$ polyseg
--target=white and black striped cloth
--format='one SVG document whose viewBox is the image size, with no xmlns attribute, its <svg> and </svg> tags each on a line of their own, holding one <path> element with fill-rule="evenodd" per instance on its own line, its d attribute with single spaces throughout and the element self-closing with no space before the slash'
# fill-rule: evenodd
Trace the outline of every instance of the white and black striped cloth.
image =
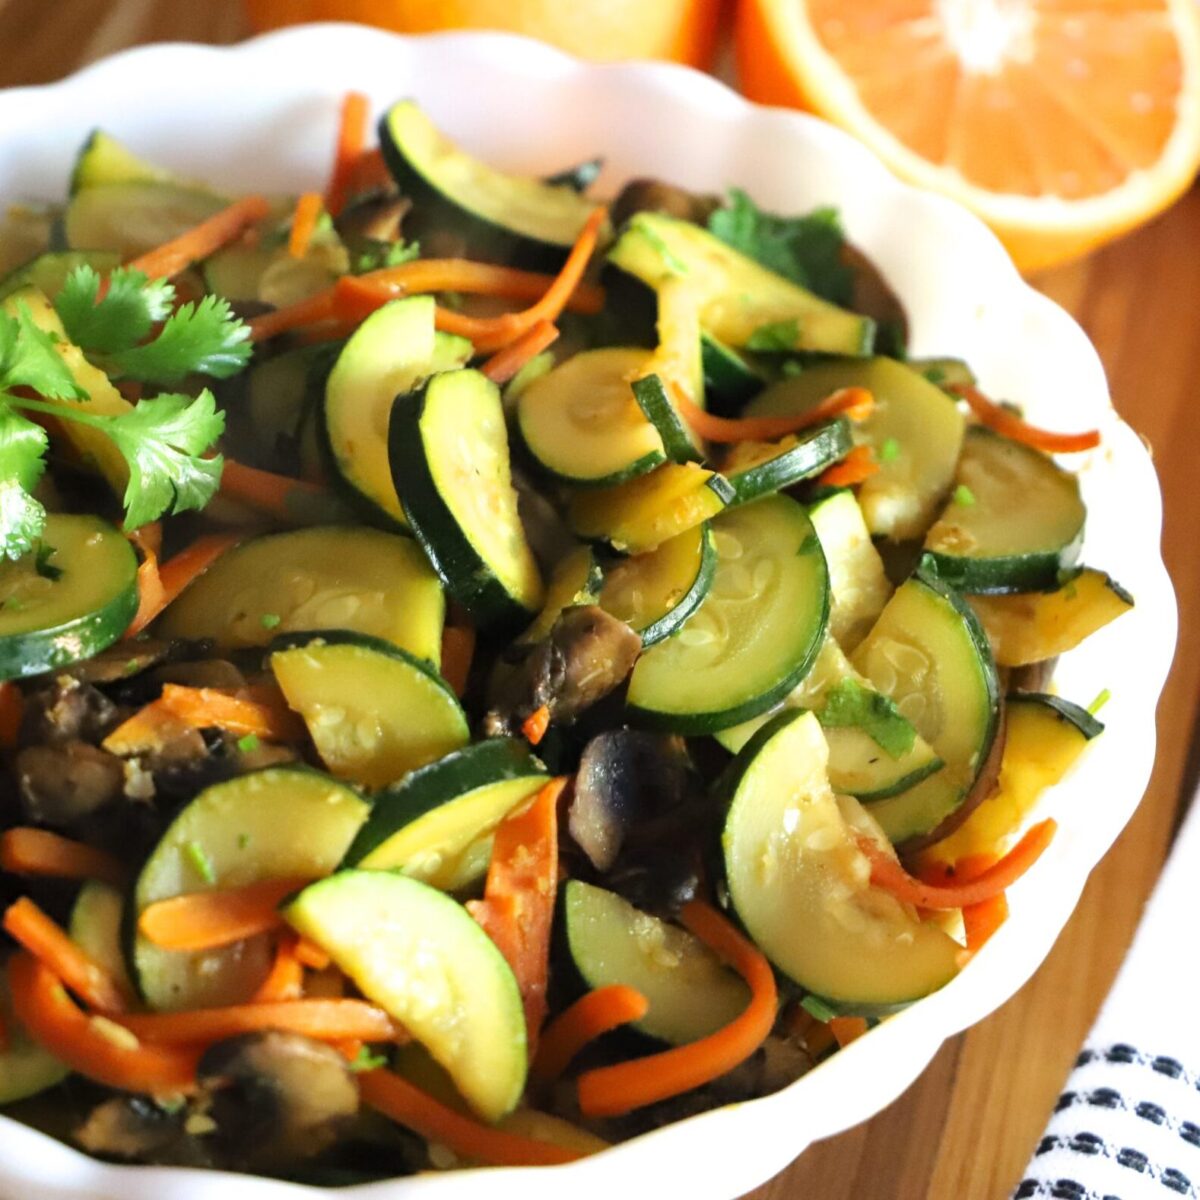
<svg viewBox="0 0 1200 1200">
<path fill-rule="evenodd" d="M 1200 1200 L 1200 891 L 1200 806 L 1194 803 L 1144 914 L 1132 947 L 1058 1101 L 1048 1127 L 1013 1195 L 1016 1200 Z"/>
</svg>

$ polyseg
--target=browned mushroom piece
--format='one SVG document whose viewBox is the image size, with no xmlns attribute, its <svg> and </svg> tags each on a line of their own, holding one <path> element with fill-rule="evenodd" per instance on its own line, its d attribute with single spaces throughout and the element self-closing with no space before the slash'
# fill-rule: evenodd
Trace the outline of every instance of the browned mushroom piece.
<svg viewBox="0 0 1200 1200">
<path fill-rule="evenodd" d="M 848 242 L 843 242 L 840 261 L 853 270 L 853 290 L 849 307 L 854 311 L 872 318 L 894 345 L 888 345 L 886 349 L 904 349 L 908 340 L 908 322 L 905 308 L 874 262 L 865 254 Z"/>
<path fill-rule="evenodd" d="M 112 1097 L 96 1106 L 75 1133 L 76 1142 L 89 1153 L 115 1159 L 161 1165 L 213 1166 L 202 1139 L 191 1135 L 186 1131 L 187 1112 L 182 1106 L 168 1110 L 146 1097 L 132 1095 Z"/>
<path fill-rule="evenodd" d="M 352 255 L 360 254 L 382 244 L 394 243 L 400 236 L 402 223 L 411 210 L 411 201 L 394 190 L 382 189 L 361 197 L 343 211 L 334 224 L 338 234 Z"/>
<path fill-rule="evenodd" d="M 24 819 L 32 823 L 46 825 L 59 829 L 69 829 L 122 798 L 125 780 L 125 768 L 121 759 L 85 742 L 74 741 L 28 746 L 17 753 L 15 764 L 18 796 Z"/>
<path fill-rule="evenodd" d="M 642 211 L 657 212 L 705 226 L 710 215 L 722 203 L 717 195 L 693 193 L 683 188 L 648 178 L 630 180 L 622 189 L 611 206 L 611 219 L 614 226 L 619 226 L 635 213 Z"/>
<path fill-rule="evenodd" d="M 176 650 L 168 640 L 147 637 L 129 641 L 120 641 L 92 657 L 70 665 L 60 672 L 60 676 L 68 676 L 82 683 L 104 685 L 127 679 L 167 660 Z"/>
<path fill-rule="evenodd" d="M 82 682 L 72 675 L 62 674 L 26 693 L 20 736 L 21 745 L 57 745 L 72 741 L 80 741 L 97 744 L 122 718 L 116 705 L 102 692 L 92 684 Z"/>
<path fill-rule="evenodd" d="M 359 1108 L 359 1091 L 354 1075 L 344 1057 L 332 1047 L 299 1034 L 269 1031 L 239 1036 L 208 1047 L 198 1064 L 197 1079 L 202 1093 L 198 1108 L 211 1118 L 212 1128 L 207 1138 L 215 1158 L 223 1164 L 253 1170 L 288 1169 L 330 1147 L 354 1120 Z"/>
</svg>

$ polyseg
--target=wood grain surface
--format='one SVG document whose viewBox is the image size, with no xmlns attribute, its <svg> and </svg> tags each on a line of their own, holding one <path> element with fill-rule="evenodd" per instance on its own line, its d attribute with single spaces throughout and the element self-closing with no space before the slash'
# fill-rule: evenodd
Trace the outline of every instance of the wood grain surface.
<svg viewBox="0 0 1200 1200">
<path fill-rule="evenodd" d="M 1181 646 L 1158 713 L 1159 748 L 1155 773 L 1136 817 L 1092 877 L 1074 917 L 1043 967 L 1011 1001 L 985 1022 L 949 1042 L 911 1089 L 874 1120 L 811 1149 L 778 1177 L 751 1195 L 759 1200 L 1005 1200 L 1020 1177 L 1078 1048 L 1120 964 L 1200 766 L 1192 754 L 1200 681 L 1200 539 L 1197 535 L 1200 434 L 1197 394 L 1200 361 L 1200 193 L 1195 189 L 1154 223 L 1076 265 L 1045 273 L 1033 282 L 1077 318 L 1096 344 L 1106 367 L 1117 408 L 1151 446 L 1163 487 L 1165 507 L 1164 551 L 1180 602 Z M 234 42 L 247 34 L 238 0 L 0 0 L 0 86 L 51 81 L 124 46 L 163 40 Z"/>
</svg>

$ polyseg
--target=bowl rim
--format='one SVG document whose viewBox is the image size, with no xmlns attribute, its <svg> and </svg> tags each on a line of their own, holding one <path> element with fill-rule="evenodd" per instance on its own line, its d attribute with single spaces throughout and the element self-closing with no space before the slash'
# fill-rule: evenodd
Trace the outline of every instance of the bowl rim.
<svg viewBox="0 0 1200 1200">
<path fill-rule="evenodd" d="M 408 36 L 345 23 L 320 23 L 264 34 L 229 47 L 172 43 L 136 47 L 101 60 L 56 83 L 0 90 L 0 142 L 35 126 L 39 104 L 82 94 L 94 96 L 135 68 L 144 80 L 188 77 L 187 70 L 216 63 L 313 57 L 326 61 L 385 46 L 401 60 L 417 51 L 487 69 L 503 59 L 519 62 L 522 76 L 560 85 L 586 78 L 631 87 L 749 126 L 776 127 L 849 164 L 888 203 L 924 210 L 954 239 L 970 245 L 990 285 L 1005 292 L 1011 314 L 1047 327 L 1076 358 L 1086 401 L 1104 427 L 1106 454 L 1119 464 L 1132 494 L 1138 497 L 1143 576 L 1138 581 L 1138 608 L 1150 611 L 1141 625 L 1143 673 L 1137 694 L 1120 702 L 1122 763 L 1107 776 L 1119 781 L 1117 802 L 1054 840 L 1040 874 L 1044 883 L 1052 868 L 1059 882 L 1053 890 L 1024 879 L 1013 891 L 1014 919 L 948 987 L 895 1016 L 779 1093 L 704 1113 L 642 1135 L 584 1161 L 553 1168 L 482 1168 L 406 1177 L 338 1189 L 352 1198 L 442 1200 L 471 1195 L 484 1176 L 538 1199 L 566 1186 L 587 1196 L 663 1166 L 664 1155 L 693 1157 L 706 1142 L 753 1146 L 754 1162 L 722 1170 L 710 1155 L 711 1175 L 687 1182 L 694 1196 L 725 1197 L 751 1189 L 783 1167 L 813 1142 L 858 1124 L 881 1110 L 914 1081 L 944 1042 L 1006 1002 L 1040 965 L 1074 909 L 1090 872 L 1118 836 L 1142 796 L 1154 761 L 1154 709 L 1171 663 L 1177 628 L 1176 600 L 1159 551 L 1163 506 L 1150 458 L 1139 438 L 1113 411 L 1097 353 L 1073 318 L 1022 280 L 993 233 L 955 202 L 902 183 L 850 136 L 808 114 L 753 105 L 719 81 L 688 67 L 663 63 L 591 64 L 519 35 L 494 32 L 457 32 Z M 62 1196 L 144 1200 L 170 1193 L 174 1200 L 201 1200 L 222 1186 L 253 1200 L 317 1200 L 328 1189 L 227 1172 L 106 1164 L 6 1116 L 1 1116 L 0 1185 L 28 1188 L 52 1184 Z M 797 1137 L 764 1141 L 762 1128 L 776 1122 L 794 1131 L 798 1115 L 809 1123 Z M 1102 783 L 1105 755 L 1092 754 L 1072 774 Z M 986 987 L 984 964 L 1001 959 L 1006 960 L 1003 988 Z M 1038 921 L 1020 920 L 1030 888 L 1038 891 Z M 1019 954 L 1011 935 L 1019 925 L 1024 938 Z M 333 89 L 313 83 L 312 92 L 326 94 Z M 891 1064 L 881 1080 L 879 1059 Z"/>
</svg>

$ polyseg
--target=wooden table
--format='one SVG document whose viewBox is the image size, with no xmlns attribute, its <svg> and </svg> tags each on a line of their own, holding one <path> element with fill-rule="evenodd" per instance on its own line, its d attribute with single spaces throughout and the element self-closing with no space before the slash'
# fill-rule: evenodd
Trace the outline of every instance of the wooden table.
<svg viewBox="0 0 1200 1200">
<path fill-rule="evenodd" d="M 1200 684 L 1200 543 L 1192 525 L 1200 436 L 1196 392 L 1200 369 L 1200 192 L 1195 189 L 1168 213 L 1137 233 L 1080 263 L 1042 275 L 1035 283 L 1081 321 L 1104 360 L 1118 409 L 1153 447 L 1165 497 L 1164 553 L 1180 599 L 1181 644 L 1158 715 L 1159 755 L 1147 795 L 1130 826 L 1094 874 L 1073 919 L 1040 971 L 1007 1005 L 986 1021 L 948 1043 L 909 1092 L 867 1124 L 816 1146 L 773 1181 L 753 1194 L 755 1200 L 1004 1200 L 1019 1179 L 1074 1056 L 1122 960 L 1178 819 L 1181 799 L 1189 795 L 1200 770 L 1200 756 L 1191 752 Z M 0 0 L 0 86 L 51 81 L 94 59 L 133 44 L 163 40 L 234 42 L 247 34 L 236 0 Z"/>
</svg>

